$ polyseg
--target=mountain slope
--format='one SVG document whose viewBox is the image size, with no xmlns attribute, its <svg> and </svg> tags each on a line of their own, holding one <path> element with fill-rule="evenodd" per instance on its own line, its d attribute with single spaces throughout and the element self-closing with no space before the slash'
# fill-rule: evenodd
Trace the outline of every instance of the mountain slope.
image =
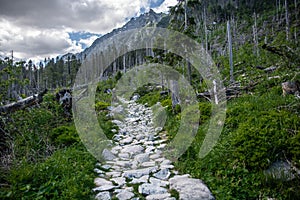
<svg viewBox="0 0 300 200">
<path fill-rule="evenodd" d="M 84 51 L 78 54 L 77 57 L 81 60 L 82 60 L 92 52 L 95 47 L 99 45 L 99 43 L 100 43 L 115 35 L 129 30 L 141 28 L 147 26 L 154 26 L 160 22 L 162 18 L 163 18 L 167 15 L 163 13 L 155 13 L 151 8 L 150 11 L 135 18 L 131 18 L 130 21 L 126 23 L 123 27 L 115 29 L 111 32 L 102 36 L 94 41 L 92 45 L 84 50 Z"/>
</svg>

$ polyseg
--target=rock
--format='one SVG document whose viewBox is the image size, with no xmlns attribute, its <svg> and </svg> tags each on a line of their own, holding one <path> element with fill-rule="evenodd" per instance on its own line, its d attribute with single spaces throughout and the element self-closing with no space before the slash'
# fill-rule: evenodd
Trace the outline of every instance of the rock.
<svg viewBox="0 0 300 200">
<path fill-rule="evenodd" d="M 179 193 L 180 199 L 185 200 L 200 200 L 198 199 L 205 200 L 213 200 L 215 199 L 207 187 L 201 180 L 197 179 L 190 178 L 189 179 L 187 175 L 183 175 L 181 176 L 177 175 L 170 179 L 169 178 L 170 185 L 170 189 L 174 189 L 178 191 Z"/>
<path fill-rule="evenodd" d="M 128 153 L 122 153 L 118 154 L 119 157 L 123 159 L 129 159 L 130 158 L 130 154 Z"/>
<path fill-rule="evenodd" d="M 150 156 L 151 161 L 152 160 L 156 159 L 161 158 L 161 155 L 159 154 L 155 154 L 157 153 L 153 154 Z"/>
<path fill-rule="evenodd" d="M 105 180 L 107 179 L 100 178 L 96 178 L 94 181 L 95 185 L 98 187 L 106 185 L 113 185 L 112 182 Z"/>
<path fill-rule="evenodd" d="M 112 123 L 116 124 L 118 126 L 122 125 L 124 123 L 118 120 L 112 120 Z"/>
<path fill-rule="evenodd" d="M 163 169 L 174 169 L 174 165 L 161 165 L 160 168 Z"/>
<path fill-rule="evenodd" d="M 140 95 L 139 94 L 135 94 L 131 99 L 131 100 L 136 101 L 140 98 Z"/>
<path fill-rule="evenodd" d="M 106 149 L 104 149 L 102 153 L 102 157 L 106 160 L 110 161 L 115 159 L 116 157 L 112 152 Z"/>
<path fill-rule="evenodd" d="M 150 153 L 154 151 L 155 149 L 155 147 L 153 146 L 148 146 L 145 151 L 146 153 Z"/>
<path fill-rule="evenodd" d="M 104 186 L 100 186 L 93 189 L 93 191 L 108 191 L 115 188 L 117 186 L 109 185 L 102 185 Z"/>
<path fill-rule="evenodd" d="M 123 176 L 123 177 L 130 178 L 139 178 L 145 175 L 150 175 L 148 174 L 153 173 L 157 171 L 157 167 L 151 167 L 147 168 L 141 169 L 132 170 L 124 171 Z"/>
<path fill-rule="evenodd" d="M 94 171 L 95 173 L 100 174 L 104 174 L 105 172 L 99 169 L 95 168 Z"/>
<path fill-rule="evenodd" d="M 134 193 L 131 192 L 126 190 L 124 190 L 122 191 L 115 196 L 120 200 L 128 200 L 135 196 Z"/>
<path fill-rule="evenodd" d="M 168 168 L 164 168 L 166 169 L 161 169 L 161 170 L 154 174 L 154 178 L 155 177 L 159 179 L 164 180 L 168 179 L 171 174 Z"/>
<path fill-rule="evenodd" d="M 111 177 L 120 177 L 121 176 L 121 172 L 108 172 L 107 171 L 106 176 Z"/>
<path fill-rule="evenodd" d="M 96 197 L 97 200 L 110 200 L 111 198 L 110 193 L 108 192 L 101 192 L 97 194 Z"/>
<path fill-rule="evenodd" d="M 149 161 L 151 162 L 147 162 L 141 163 L 141 167 L 152 167 L 156 166 L 156 162 L 154 161 Z"/>
<path fill-rule="evenodd" d="M 165 187 L 169 185 L 169 182 L 167 181 L 165 181 L 151 177 L 149 180 L 150 182 L 151 183 L 155 185 L 156 185 L 160 186 Z"/>
<path fill-rule="evenodd" d="M 128 146 L 124 147 L 121 151 L 123 153 L 129 153 L 133 155 L 139 154 L 143 152 L 142 151 L 145 149 L 140 145 L 131 145 L 133 146 Z"/>
<path fill-rule="evenodd" d="M 161 165 L 171 165 L 172 163 L 170 160 L 166 159 L 162 161 Z"/>
<path fill-rule="evenodd" d="M 130 183 L 130 184 L 134 184 L 147 183 L 149 178 L 149 175 L 145 175 L 145 176 L 140 177 L 142 178 L 136 179 L 138 178 L 133 178 L 133 179 Z"/>
<path fill-rule="evenodd" d="M 168 193 L 164 193 L 166 194 L 158 194 L 148 195 L 146 198 L 146 200 L 164 200 L 170 197 L 171 195 Z"/>
<path fill-rule="evenodd" d="M 151 133 L 148 137 L 148 141 L 154 141 L 155 139 L 154 135 L 152 134 Z"/>
<path fill-rule="evenodd" d="M 168 200 L 168 199 L 170 200 L 171 198 L 171 194 L 167 193 L 163 194 L 156 194 L 148 195 L 146 198 L 146 200 Z M 174 200 L 176 200 L 175 197 Z"/>
<path fill-rule="evenodd" d="M 126 144 L 124 145 L 129 144 L 133 141 L 133 138 L 132 137 L 128 137 L 120 141 L 120 144 Z"/>
<path fill-rule="evenodd" d="M 132 162 L 130 161 L 118 161 L 117 160 L 116 165 L 126 168 L 130 168 L 132 166 Z"/>
<path fill-rule="evenodd" d="M 147 136 L 140 134 L 136 136 L 136 139 L 139 141 L 145 138 Z"/>
<path fill-rule="evenodd" d="M 149 161 L 149 154 L 148 153 L 144 153 L 142 154 L 136 155 L 134 159 L 135 160 L 139 163 L 143 163 Z"/>
<path fill-rule="evenodd" d="M 157 133 L 163 130 L 163 128 L 162 127 L 158 127 L 156 128 L 155 129 L 156 134 Z"/>
<path fill-rule="evenodd" d="M 114 154 L 118 154 L 119 152 L 122 148 L 123 147 L 118 146 L 114 146 L 111 150 L 112 153 Z"/>
<path fill-rule="evenodd" d="M 157 185 L 147 183 L 143 183 L 145 184 L 140 185 L 138 189 L 139 193 L 146 195 L 161 194 L 167 193 L 168 192 L 166 188 L 163 188 Z"/>
<path fill-rule="evenodd" d="M 112 178 L 111 181 L 115 183 L 119 186 L 121 186 L 125 185 L 126 181 L 127 180 L 123 177 L 115 177 L 117 178 Z"/>
<path fill-rule="evenodd" d="M 300 170 L 297 169 L 293 167 L 288 163 L 283 161 L 278 161 L 274 163 L 273 163 L 269 169 L 264 172 L 267 177 L 272 177 L 273 179 L 284 180 L 282 181 L 287 181 L 291 180 L 295 178 L 295 174 L 296 174 L 300 175 Z"/>
<path fill-rule="evenodd" d="M 286 96 L 288 94 L 294 94 L 298 93 L 299 96 L 300 88 L 300 83 L 297 79 L 295 82 L 290 81 L 282 83 L 283 96 Z"/>
<path fill-rule="evenodd" d="M 110 165 L 102 165 L 101 168 L 105 170 L 108 170 L 112 168 L 112 166 Z"/>
</svg>

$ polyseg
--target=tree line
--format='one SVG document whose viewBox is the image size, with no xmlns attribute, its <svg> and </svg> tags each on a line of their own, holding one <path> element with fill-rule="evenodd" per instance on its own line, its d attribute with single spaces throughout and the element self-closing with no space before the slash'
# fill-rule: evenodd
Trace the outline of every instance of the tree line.
<svg viewBox="0 0 300 200">
<path fill-rule="evenodd" d="M 75 55 L 69 54 L 63 57 L 49 58 L 45 58 L 43 62 L 42 61 L 35 65 L 32 60 L 26 61 L 20 61 L 14 62 L 13 58 L 6 57 L 6 58 L 0 60 L 0 104 L 6 104 L 13 101 L 19 100 L 28 96 L 39 93 L 45 89 L 52 90 L 57 88 L 68 87 L 72 86 L 77 72 L 81 64 L 81 60 L 77 59 Z"/>
</svg>

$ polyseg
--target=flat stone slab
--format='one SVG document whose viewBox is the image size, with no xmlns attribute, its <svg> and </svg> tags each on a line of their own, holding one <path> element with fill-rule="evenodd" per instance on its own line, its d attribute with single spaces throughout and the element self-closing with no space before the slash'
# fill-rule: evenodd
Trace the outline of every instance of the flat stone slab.
<svg viewBox="0 0 300 200">
<path fill-rule="evenodd" d="M 135 155 L 138 154 L 142 153 L 144 149 L 141 145 L 131 145 L 133 146 L 128 146 L 124 147 L 121 151 L 121 153 L 127 153 Z"/>
<path fill-rule="evenodd" d="M 135 196 L 134 193 L 131 192 L 126 190 L 124 190 L 122 191 L 115 196 L 120 200 L 128 200 Z"/>
<path fill-rule="evenodd" d="M 148 174 L 153 173 L 157 171 L 157 167 L 150 167 L 148 168 L 140 169 L 132 170 L 124 171 L 123 176 L 127 178 L 139 178 L 145 175 L 150 175 Z"/>
<path fill-rule="evenodd" d="M 139 193 L 146 195 L 160 194 L 164 194 L 168 192 L 169 191 L 165 188 L 163 188 L 157 185 L 147 183 L 143 183 L 145 184 L 140 185 L 138 189 Z"/>
<path fill-rule="evenodd" d="M 96 178 L 94 181 L 94 183 L 97 187 L 107 185 L 113 185 L 112 182 L 109 181 L 103 178 Z"/>
<path fill-rule="evenodd" d="M 146 198 L 146 200 L 165 200 L 170 197 L 171 197 L 171 194 L 169 193 L 166 193 L 162 194 L 158 194 L 148 195 Z"/>
<path fill-rule="evenodd" d="M 195 179 L 187 177 L 189 176 L 184 175 L 180 176 L 181 175 L 177 175 L 170 179 L 169 178 L 170 184 L 170 189 L 174 189 L 178 191 L 181 200 L 213 200 L 215 199 L 208 188 L 207 187 L 200 179 Z"/>
<path fill-rule="evenodd" d="M 111 200 L 111 197 L 109 192 L 101 192 L 97 194 L 95 198 L 98 200 Z"/>
</svg>

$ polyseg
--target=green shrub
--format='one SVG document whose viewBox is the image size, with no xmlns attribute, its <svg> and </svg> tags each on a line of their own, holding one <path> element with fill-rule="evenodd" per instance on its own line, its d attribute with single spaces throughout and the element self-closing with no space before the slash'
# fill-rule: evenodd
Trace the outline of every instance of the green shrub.
<svg viewBox="0 0 300 200">
<path fill-rule="evenodd" d="M 288 113 L 283 111 L 281 112 L 271 111 L 266 112 L 254 113 L 253 112 L 253 116 L 249 117 L 245 122 L 240 123 L 239 127 L 233 137 L 232 144 L 234 148 L 233 155 L 240 161 L 244 163 L 249 170 L 253 169 L 257 171 L 261 169 L 266 169 L 275 161 L 280 159 L 284 159 L 283 153 L 287 151 L 290 145 L 288 142 L 291 136 L 288 130 L 290 129 L 295 130 L 300 126 L 299 118 Z"/>
<path fill-rule="evenodd" d="M 56 128 L 52 129 L 51 134 L 50 132 L 50 137 L 53 142 L 58 145 L 69 146 L 80 141 L 80 139 L 77 133 L 76 129 L 74 125 L 70 126 L 60 126 Z"/>
<path fill-rule="evenodd" d="M 95 103 L 95 107 L 96 111 L 99 111 L 107 109 L 108 105 L 109 107 L 110 105 L 111 104 L 104 102 L 99 101 Z"/>
<path fill-rule="evenodd" d="M 94 177 L 93 169 L 96 161 L 82 146 L 75 146 L 69 148 L 56 151 L 53 155 L 43 162 L 35 164 L 29 163 L 23 160 L 20 165 L 14 167 L 9 174 L 8 181 L 11 185 L 11 187 L 6 189 L 6 193 L 2 192 L 2 198 L 15 199 L 93 199 L 93 194 L 91 190 L 94 186 L 92 181 Z"/>
</svg>

